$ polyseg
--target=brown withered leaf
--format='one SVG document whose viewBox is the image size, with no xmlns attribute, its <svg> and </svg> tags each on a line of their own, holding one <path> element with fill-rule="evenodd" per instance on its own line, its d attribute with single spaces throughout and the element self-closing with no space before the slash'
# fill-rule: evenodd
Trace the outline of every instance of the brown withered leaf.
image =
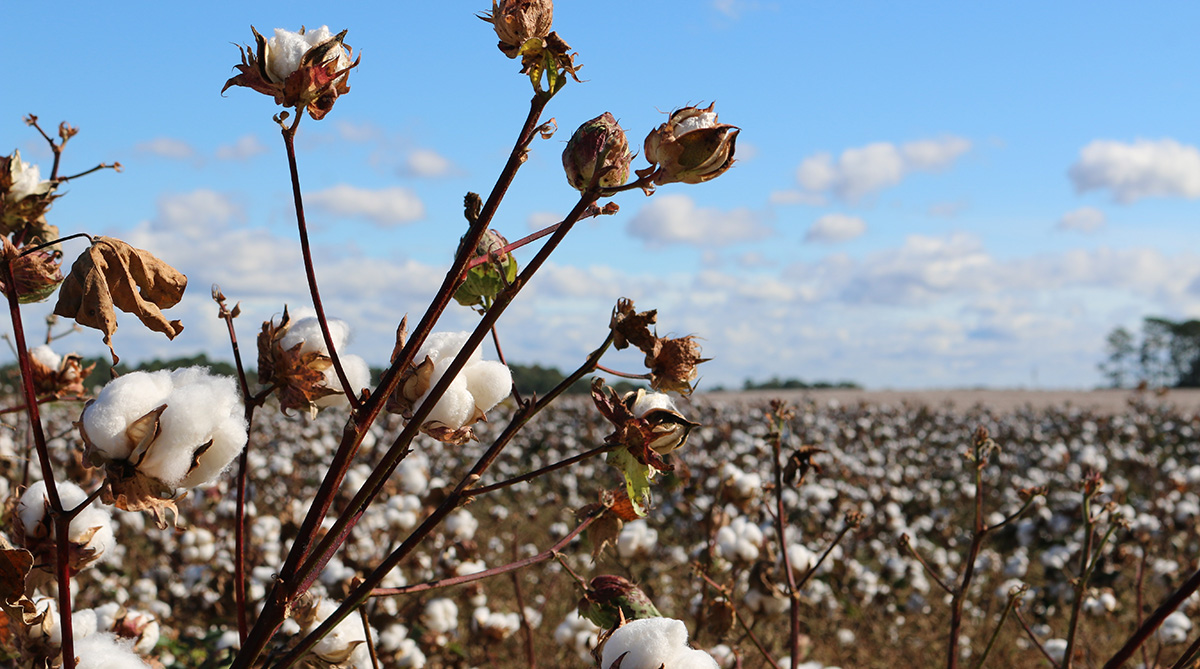
<svg viewBox="0 0 1200 669">
<path fill-rule="evenodd" d="M 615 544 L 623 525 L 622 520 L 613 513 L 604 513 L 593 521 L 585 531 L 592 548 L 591 552 L 594 563 L 598 562 L 606 547 Z"/>
<path fill-rule="evenodd" d="M 182 297 L 187 284 L 187 277 L 153 255 L 114 238 L 101 236 L 95 237 L 89 250 L 77 258 L 61 287 L 54 314 L 75 319 L 79 324 L 98 329 L 104 333 L 104 341 L 112 351 L 111 337 L 117 329 L 115 308 L 135 315 L 151 330 L 162 332 L 172 339 L 184 329 L 181 321 L 168 321 L 160 310 L 174 306 Z"/>
<path fill-rule="evenodd" d="M 648 355 L 652 355 L 652 349 L 656 339 L 655 335 L 651 332 L 650 327 L 656 323 L 657 311 L 653 310 L 637 313 L 634 309 L 634 302 L 627 298 L 620 298 L 612 314 L 610 326 L 614 334 L 614 348 L 621 350 L 632 344 Z"/>
<path fill-rule="evenodd" d="M 16 606 L 21 598 L 25 596 L 26 586 L 26 579 L 33 566 L 34 560 L 33 555 L 28 550 L 13 548 L 4 542 L 5 548 L 0 551 L 0 602 L 7 606 Z"/>
<path fill-rule="evenodd" d="M 711 359 L 700 358 L 700 348 L 695 342 L 695 337 L 690 335 L 682 338 L 659 338 L 654 341 L 651 352 L 647 353 L 645 364 L 651 371 L 651 388 L 664 392 L 674 391 L 686 396 L 692 393 L 692 382 L 699 376 L 696 366 Z"/>
<path fill-rule="evenodd" d="M 178 528 L 178 510 L 176 503 L 186 497 L 187 491 L 177 497 L 169 497 L 173 491 L 152 477 L 144 475 L 134 468 L 125 466 L 119 463 L 111 463 L 107 468 L 107 477 L 100 496 L 101 501 L 126 511 L 149 511 L 154 515 L 157 526 L 161 529 L 167 528 L 166 513 L 168 509 L 173 513 L 173 523 Z"/>
</svg>

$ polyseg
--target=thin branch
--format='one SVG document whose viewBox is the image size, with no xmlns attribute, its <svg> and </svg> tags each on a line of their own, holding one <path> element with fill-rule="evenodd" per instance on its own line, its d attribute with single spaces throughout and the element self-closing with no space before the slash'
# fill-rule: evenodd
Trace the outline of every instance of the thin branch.
<svg viewBox="0 0 1200 669">
<path fill-rule="evenodd" d="M 493 484 L 470 489 L 465 493 L 469 498 L 491 492 L 533 479 L 545 474 L 571 465 L 575 463 L 606 452 L 613 450 L 614 446 L 609 444 L 602 445 L 531 472 Z"/>
<path fill-rule="evenodd" d="M 605 511 L 602 509 L 592 515 L 587 516 L 578 526 L 548 549 L 536 555 L 475 573 L 393 588 L 375 588 L 369 591 L 369 597 L 394 596 L 408 594 L 468 583 L 515 571 L 553 558 L 594 522 Z"/>
<path fill-rule="evenodd" d="M 1059 665 L 1052 657 L 1025 620 L 1021 614 L 1019 607 L 1014 607 L 1012 611 L 1031 642 L 1050 664 L 1054 669 L 1059 669 Z"/>
</svg>

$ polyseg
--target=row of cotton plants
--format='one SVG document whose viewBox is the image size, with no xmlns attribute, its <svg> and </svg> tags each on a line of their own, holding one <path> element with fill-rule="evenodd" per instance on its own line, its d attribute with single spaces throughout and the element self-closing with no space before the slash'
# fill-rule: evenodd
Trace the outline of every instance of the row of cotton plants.
<svg viewBox="0 0 1200 669">
<path fill-rule="evenodd" d="M 788 561 L 797 579 L 812 571 L 801 590 L 801 667 L 884 666 L 900 660 L 940 664 L 950 597 L 937 584 L 956 582 L 971 540 L 971 463 L 964 455 L 978 426 L 985 425 L 999 449 L 985 469 L 987 522 L 995 525 L 1027 503 L 1018 490 L 1045 487 L 1023 514 L 997 531 L 978 553 L 964 607 L 963 662 L 978 658 L 998 634 L 990 656 L 993 666 L 1033 666 L 1063 659 L 1082 553 L 1088 542 L 1081 516 L 1081 480 L 1102 477 L 1094 503 L 1114 525 L 1079 603 L 1077 662 L 1099 665 L 1196 565 L 1195 517 L 1200 510 L 1200 417 L 1142 401 L 1113 416 L 1066 408 L 1000 414 L 909 406 L 801 405 L 787 425 L 792 439 L 820 449 L 805 480 L 781 492 L 789 522 Z M 697 422 L 684 453 L 667 454 L 677 467 L 660 486 L 646 517 L 625 522 L 593 559 L 597 534 L 585 533 L 562 543 L 579 521 L 574 513 L 623 483 L 620 473 L 595 456 L 559 473 L 487 493 L 453 512 L 408 563 L 394 570 L 365 608 L 367 623 L 348 617 L 323 642 L 332 661 L 370 667 L 369 647 L 382 667 L 525 666 L 528 646 L 551 666 L 609 666 L 627 649 L 635 649 L 620 666 L 650 666 L 638 658 L 654 647 L 661 663 L 702 649 L 720 667 L 790 665 L 783 558 L 773 518 L 768 406 L 709 402 L 697 395 L 683 409 Z M 71 526 L 78 561 L 75 635 L 107 632 L 166 666 L 197 666 L 199 658 L 229 658 L 240 643 L 228 604 L 234 571 L 232 481 L 222 480 L 177 502 L 180 527 L 161 529 L 141 514 L 91 508 Z M 260 602 L 271 586 L 277 565 L 300 526 L 343 426 L 330 414 L 286 417 L 282 413 L 259 425 L 265 441 L 249 454 L 248 598 Z M 323 568 L 305 607 L 284 625 L 289 636 L 310 628 L 444 499 L 453 477 L 478 456 L 496 428 L 477 424 L 479 441 L 452 448 L 425 436 L 389 479 L 387 503 L 369 508 L 340 553 Z M 494 480 L 509 480 L 602 444 L 609 429 L 591 402 L 569 400 L 538 417 L 493 469 Z M 7 432 L 0 434 L 9 494 L 26 536 L 44 536 L 38 466 Z M 1191 594 L 1144 646 L 1148 661 L 1173 661 L 1190 641 L 1200 599 Z M 644 619 L 630 599 L 644 598 L 664 627 L 652 644 L 640 625 L 606 639 L 605 605 L 618 600 L 622 617 Z M 445 582 L 535 556 L 561 543 L 561 559 L 540 561 L 518 575 L 443 586 Z M 84 453 L 70 435 L 72 412 L 55 406 L 46 417 L 58 453 Z M 361 448 L 369 461 L 400 418 L 375 425 Z M 352 488 L 370 472 L 359 464 L 346 474 Z M 52 645 L 57 631 L 49 615 L 41 632 Z M 83 492 L 61 487 L 67 505 Z"/>
</svg>

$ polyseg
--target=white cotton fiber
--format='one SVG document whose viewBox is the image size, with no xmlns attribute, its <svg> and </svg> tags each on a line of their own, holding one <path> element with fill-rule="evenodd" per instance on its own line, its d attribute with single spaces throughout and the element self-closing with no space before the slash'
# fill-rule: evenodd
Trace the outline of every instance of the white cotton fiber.
<svg viewBox="0 0 1200 669">
<path fill-rule="evenodd" d="M 608 669 L 624 654 L 628 653 L 620 665 L 622 669 L 719 669 L 716 661 L 704 651 L 691 649 L 687 644 L 688 632 L 683 621 L 667 618 L 647 618 L 630 622 L 614 631 L 606 643 L 603 651 L 601 667 Z"/>
<path fill-rule="evenodd" d="M 75 643 L 75 654 L 78 659 L 77 669 L 150 669 L 150 665 L 140 658 L 133 649 L 133 641 L 129 639 L 120 639 L 112 633 L 97 633 L 82 639 L 77 639 Z"/>
<path fill-rule="evenodd" d="M 453 600 L 446 598 L 436 598 L 428 601 L 422 614 L 422 619 L 430 630 L 438 634 L 444 634 L 457 628 L 458 622 L 458 608 Z"/>
<path fill-rule="evenodd" d="M 138 467 L 139 471 L 168 485 L 193 487 L 210 481 L 228 466 L 246 443 L 247 436 L 243 405 L 233 378 L 211 375 L 206 368 L 194 367 L 172 371 L 134 372 L 120 377 L 107 385 L 95 401 L 85 409 L 82 422 L 88 438 L 97 449 L 111 459 L 128 459 L 135 445 L 125 432 L 129 425 L 163 404 L 167 407 L 159 417 L 159 434 L 147 450 Z M 198 468 L 188 474 L 196 451 L 211 440 L 212 444 L 199 460 Z"/>
<path fill-rule="evenodd" d="M 488 411 L 510 394 L 512 390 L 512 377 L 509 368 L 504 364 L 494 361 L 483 361 L 467 366 L 464 370 L 469 391 L 473 396 L 477 407 L 484 412 Z"/>
<path fill-rule="evenodd" d="M 370 386 L 371 375 L 369 367 L 363 358 L 356 355 L 339 353 L 339 358 L 351 388 L 357 393 Z M 317 400 L 313 403 L 320 408 L 345 405 L 348 401 L 345 395 L 341 390 L 342 386 L 337 376 L 336 370 L 332 365 L 324 371 L 325 379 L 324 386 L 340 391 Z M 335 346 L 339 345 L 335 341 Z"/>
<path fill-rule="evenodd" d="M 103 558 L 111 555 L 115 540 L 111 514 L 106 507 L 90 505 L 73 518 L 69 527 L 68 537 L 71 542 L 87 547 Z M 27 536 L 35 534 L 46 515 L 48 500 L 45 481 L 37 481 L 30 485 L 23 494 L 18 504 L 17 512 Z M 60 481 L 55 485 L 65 511 L 77 506 L 87 498 L 87 493 L 77 485 L 69 481 Z M 92 534 L 93 527 L 99 529 Z"/>
<path fill-rule="evenodd" d="M 126 437 L 125 431 L 131 423 L 163 404 L 173 385 L 169 371 L 137 372 L 124 375 L 109 382 L 102 390 L 96 399 L 86 407 L 82 417 L 82 425 L 92 445 L 109 458 L 118 460 L 128 458 L 134 446 Z"/>
<path fill-rule="evenodd" d="M 465 366 L 452 382 L 426 420 L 438 422 L 457 429 L 470 423 L 477 412 L 485 412 L 491 409 L 511 392 L 512 381 L 509 369 L 502 362 L 484 361 L 478 347 L 471 353 Z M 417 401 L 417 406 L 423 403 L 448 369 L 471 334 L 465 332 L 440 332 L 431 334 L 414 358 L 419 365 L 427 357 L 435 363 L 430 379 L 430 389 Z"/>
<path fill-rule="evenodd" d="M 61 357 L 57 354 L 47 345 L 40 345 L 29 350 L 30 357 L 45 366 L 53 370 L 58 370 L 61 364 Z"/>
<path fill-rule="evenodd" d="M 312 652 L 327 661 L 339 661 L 345 654 L 347 650 L 352 650 L 351 661 L 353 666 L 370 667 L 369 652 L 365 644 L 366 639 L 365 632 L 360 616 L 351 614 L 345 618 L 313 647 Z M 338 603 L 330 600 L 323 600 L 318 604 L 316 621 L 305 633 L 310 632 L 332 615 L 338 607 Z"/>
<path fill-rule="evenodd" d="M 317 352 L 328 356 L 328 348 L 321 332 L 319 319 L 314 315 L 297 318 L 292 313 L 292 319 L 286 332 L 280 340 L 280 344 L 284 351 L 289 350 L 299 344 L 301 353 Z M 334 347 L 340 354 L 348 341 L 350 329 L 346 322 L 338 319 L 326 319 Z M 300 310 L 300 315 L 313 310 Z"/>
</svg>

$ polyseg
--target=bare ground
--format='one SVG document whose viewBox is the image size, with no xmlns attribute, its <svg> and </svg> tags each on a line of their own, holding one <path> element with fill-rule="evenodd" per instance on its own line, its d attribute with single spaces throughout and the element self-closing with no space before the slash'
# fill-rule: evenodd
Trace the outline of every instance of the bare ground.
<svg viewBox="0 0 1200 669">
<path fill-rule="evenodd" d="M 1163 393 L 1147 392 L 1139 393 L 1128 389 L 1083 391 L 1079 390 L 867 390 L 824 389 L 820 390 L 765 390 L 757 391 L 696 393 L 696 399 L 716 402 L 763 403 L 776 398 L 781 398 L 795 405 L 811 401 L 822 404 L 835 400 L 843 404 L 855 404 L 859 403 L 896 405 L 906 403 L 940 407 L 949 405 L 961 409 L 982 405 L 996 411 L 1007 412 L 1027 406 L 1037 409 L 1052 407 L 1077 407 L 1105 413 L 1116 413 L 1126 410 L 1132 401 L 1171 405 L 1183 413 L 1200 413 L 1200 389 L 1173 389 Z"/>
</svg>

